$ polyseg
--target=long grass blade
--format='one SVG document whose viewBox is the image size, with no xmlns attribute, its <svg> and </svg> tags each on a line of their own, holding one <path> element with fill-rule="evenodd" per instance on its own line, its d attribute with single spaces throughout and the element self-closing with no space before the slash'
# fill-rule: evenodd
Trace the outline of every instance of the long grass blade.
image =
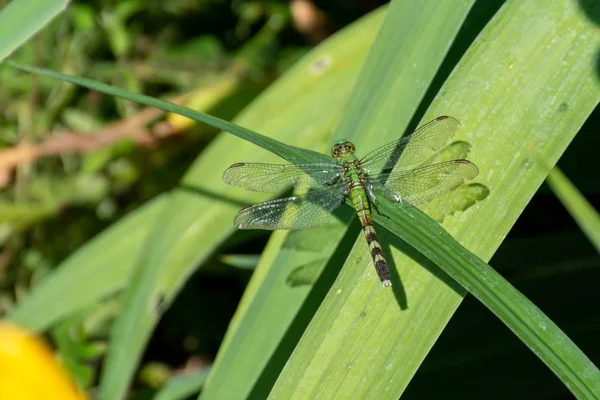
<svg viewBox="0 0 600 400">
<path fill-rule="evenodd" d="M 266 155 L 250 143 L 242 142 L 231 136 L 224 136 L 214 141 L 201 155 L 181 183 L 180 188 L 170 195 L 165 216 L 156 220 L 148 218 L 147 225 L 156 224 L 155 236 L 143 252 L 145 257 L 132 266 L 127 265 L 119 276 L 102 288 L 92 288 L 82 285 L 82 291 L 88 289 L 90 297 L 81 298 L 87 302 L 92 297 L 114 292 L 124 286 L 141 300 L 125 300 L 123 323 L 111 341 L 102 388 L 102 398 L 121 397 L 126 390 L 145 343 L 161 313 L 171 301 L 191 273 L 210 252 L 231 233 L 233 217 L 242 205 L 265 197 L 260 194 L 253 194 L 224 184 L 221 180 L 222 171 L 229 165 L 247 156 L 269 162 Z M 363 59 L 357 58 L 355 52 L 368 47 L 373 36 L 361 34 L 348 43 L 341 37 L 325 44 L 308 56 L 244 112 L 239 121 L 245 125 L 281 138 L 287 142 L 306 145 L 325 142 L 340 114 L 340 109 L 345 103 Z M 92 274 L 112 254 L 125 262 L 139 254 L 135 243 L 131 243 L 131 254 L 123 256 L 118 247 L 111 254 L 111 243 L 129 235 L 119 229 L 117 237 L 109 232 L 102 239 L 106 249 L 101 257 L 84 249 L 76 256 L 80 260 L 92 255 L 95 261 L 82 274 Z M 78 310 L 82 303 L 73 300 L 68 307 L 58 309 L 47 318 L 36 318 L 34 313 L 22 312 L 18 318 L 26 319 L 41 329 L 67 313 Z M 54 279 L 38 297 L 26 307 L 29 311 L 46 299 L 57 299 L 43 294 L 56 293 L 55 288 L 64 286 L 60 279 Z M 84 79 L 82 84 L 99 91 L 105 90 L 110 94 L 134 95 L 100 83 Z M 290 151 L 287 155 L 312 162 L 311 152 L 282 144 L 282 154 L 290 147 L 297 152 Z M 141 101 L 170 111 L 173 105 L 142 96 Z M 36 71 L 73 82 L 79 78 L 42 70 Z M 204 119 L 186 108 L 182 113 L 192 118 Z M 307 118 L 312 121 L 310 131 L 304 130 Z M 322 59 L 330 60 L 328 65 L 323 66 Z M 135 266 L 142 273 L 133 275 Z M 282 162 L 279 158 L 272 156 L 273 161 Z M 330 159 L 319 153 L 318 157 Z M 276 114 L 264 118 L 277 110 Z M 96 281 L 87 280 L 90 285 Z"/>
<path fill-rule="evenodd" d="M 353 236 L 346 231 L 352 212 L 347 212 L 343 224 L 339 220 L 324 229 L 292 232 L 288 234 L 276 233 L 264 254 L 255 279 L 263 284 L 254 292 L 244 297 L 244 307 L 236 315 L 236 323 L 229 329 L 225 343 L 220 350 L 214 369 L 202 395 L 202 399 L 265 398 L 282 367 L 283 363 L 307 323 L 305 315 L 313 313 L 324 294 L 330 275 L 336 273 L 344 258 L 348 240 Z M 368 93 L 372 76 L 388 76 L 393 82 L 393 91 L 405 94 L 403 101 L 386 103 L 383 99 L 372 98 L 373 103 L 368 106 L 377 109 L 389 107 L 394 109 L 397 124 L 390 133 L 396 139 L 407 126 L 414 113 L 469 11 L 471 2 L 467 1 L 459 4 L 440 2 L 406 2 L 402 10 L 393 10 L 401 17 L 395 23 L 403 29 L 402 34 L 398 34 L 385 50 L 378 46 L 369 50 L 368 59 L 382 55 L 397 60 L 410 60 L 402 73 L 387 69 L 385 64 L 371 66 L 371 70 L 362 70 L 350 100 L 351 105 L 358 93 Z M 354 42 L 378 29 L 382 12 L 361 24 L 370 32 L 352 32 L 341 32 L 338 39 Z M 379 133 L 368 148 L 385 143 L 386 138 Z M 350 136 L 338 127 L 332 140 Z M 426 23 L 431 31 L 421 30 Z M 414 69 L 413 63 L 424 67 Z M 430 35 L 430 31 L 438 32 L 435 36 Z M 387 10 L 386 19 L 392 11 Z"/>
<path fill-rule="evenodd" d="M 178 114 L 230 133 L 250 142 L 292 162 L 300 162 L 326 160 L 330 159 L 322 154 L 284 144 L 234 123 L 163 100 L 140 94 L 130 92 L 104 83 L 81 77 L 73 76 L 42 68 L 17 63 L 10 61 L 5 61 L 6 64 L 23 71 L 33 73 L 71 83 L 117 97 L 122 98 L 142 104 L 158 108 L 164 111 Z M 299 153 L 303 153 L 300 159 L 296 158 Z"/>
<path fill-rule="evenodd" d="M 567 386 L 579 398 L 600 398 L 600 371 L 554 322 L 491 267 L 466 249 L 444 230 L 439 229 L 439 225 L 417 209 L 409 209 L 405 214 L 392 204 L 387 202 L 380 207 L 387 218 L 376 216 L 377 222 L 407 242 L 439 267 L 480 301 L 507 325 Z"/>
<path fill-rule="evenodd" d="M 476 126 L 483 124 L 482 117 L 469 107 L 473 104 L 473 97 L 481 99 L 476 103 L 480 108 L 487 104 L 483 100 L 490 90 L 496 90 L 506 83 L 502 74 L 522 74 L 519 79 L 535 78 L 519 92 L 515 91 L 513 102 L 486 123 L 485 129 L 495 129 L 502 133 L 512 127 L 516 137 L 497 137 L 505 143 L 504 154 L 478 152 L 480 160 L 490 160 L 489 166 L 495 165 L 508 176 L 501 176 L 488 173 L 486 182 L 492 185 L 492 194 L 503 198 L 497 199 L 491 198 L 477 210 L 477 214 L 488 213 L 486 218 L 469 218 L 469 232 L 463 229 L 466 219 L 462 216 L 447 228 L 483 258 L 489 257 L 547 171 L 540 165 L 553 164 L 600 97 L 597 80 L 590 78 L 589 48 L 597 47 L 597 41 L 589 43 L 574 42 L 559 29 L 544 23 L 560 17 L 563 24 L 582 35 L 595 29 L 575 7 L 573 3 L 565 1 L 559 8 L 543 7 L 544 1 L 539 0 L 525 5 L 513 3 L 507 6 L 488 28 L 486 42 L 506 43 L 512 32 L 506 29 L 507 25 L 523 26 L 523 20 L 529 18 L 534 7 L 539 18 L 532 31 L 517 41 L 510 51 L 521 69 L 513 73 L 514 64 L 510 64 L 506 71 L 488 69 L 487 60 L 506 55 L 494 45 L 487 49 L 475 46 L 447 85 L 430 112 L 438 113 L 440 108 L 454 110 L 452 114 L 469 116 L 465 120 Z M 354 357 L 358 349 L 362 357 L 370 357 L 369 345 L 381 349 L 381 343 L 368 341 L 366 334 L 384 324 L 393 323 L 398 313 L 383 306 L 383 311 L 393 311 L 382 316 L 375 307 L 390 301 L 389 295 L 368 286 L 377 282 L 362 279 L 373 271 L 359 258 L 364 249 L 358 244 L 349 258 L 359 273 L 355 275 L 345 268 L 336 287 L 314 320 L 274 391 L 273 396 L 293 393 L 297 395 L 318 385 L 314 378 L 321 370 L 311 371 L 313 378 L 307 375 L 306 355 L 313 360 L 319 349 L 327 348 L 326 357 L 315 357 L 321 362 L 329 358 L 327 373 L 345 377 L 339 367 L 355 375 L 368 366 L 371 386 L 365 389 L 372 394 L 387 392 L 392 384 L 391 395 L 397 396 L 432 343 L 431 339 L 440 331 L 448 317 L 459 302 L 461 292 L 442 276 L 423 270 L 402 279 L 416 279 L 420 273 L 423 282 L 428 282 L 429 288 L 438 292 L 438 296 L 419 306 L 424 316 L 437 304 L 442 306 L 443 314 L 425 333 L 430 337 L 419 347 L 419 354 L 408 361 L 401 382 L 390 384 L 390 372 L 409 345 L 414 353 L 414 344 L 404 342 L 393 354 L 389 364 L 385 364 L 385 370 L 374 368 L 372 363 L 359 363 L 366 358 L 355 358 L 353 363 L 347 364 L 348 357 Z M 418 224 L 402 233 L 412 245 L 443 268 L 451 265 L 447 272 L 471 290 L 510 325 L 523 340 L 541 353 L 542 359 L 565 381 L 572 391 L 582 398 L 598 396 L 598 371 L 553 324 L 545 325 L 546 321 L 526 301 L 500 281 L 470 253 L 464 253 L 434 224 L 429 228 L 430 240 L 424 239 Z M 268 140 L 249 131 L 201 116 L 199 121 L 212 123 L 235 131 L 238 135 L 291 160 L 315 160 L 322 157 Z M 570 111 L 567 119 L 562 115 L 545 116 L 538 120 L 525 113 L 522 104 L 551 101 L 546 98 L 548 84 L 560 82 L 562 86 L 557 89 L 567 107 L 561 106 L 556 109 Z M 361 309 L 361 339 L 343 353 L 336 353 L 334 349 L 346 344 L 334 335 L 325 339 L 323 335 L 352 320 L 347 316 Z M 564 46 L 571 49 L 571 63 L 580 67 L 568 76 L 551 66 Z M 508 183 L 512 184 L 525 168 L 529 174 L 521 193 L 502 190 Z M 364 391 L 364 387 L 327 387 L 324 396 L 353 390 Z M 485 77 L 486 86 L 478 86 L 476 82 L 463 88 L 467 71 L 471 77 Z M 510 146 L 516 146 L 527 155 L 523 163 L 511 164 L 515 153 Z M 414 211 L 403 215 L 425 225 L 427 221 Z M 540 47 L 544 49 L 546 69 L 541 68 L 539 54 L 531 52 Z M 549 126 L 570 134 L 548 136 Z M 505 209 L 500 217 L 496 203 L 500 200 L 510 213 L 510 219 Z M 482 246 L 479 242 L 482 232 L 489 232 L 488 242 Z M 549 51 L 539 43 L 559 43 Z M 472 135 L 474 149 L 481 148 L 476 145 L 481 136 Z M 394 210 L 388 205 L 383 204 L 384 212 L 393 214 Z M 150 99 L 140 98 L 144 104 L 166 106 L 158 103 L 151 104 Z M 470 268 L 478 271 L 478 276 L 468 276 L 475 271 L 460 272 Z M 373 123 L 379 129 L 385 128 L 380 120 Z M 339 380 L 320 378 L 321 382 L 339 382 Z M 378 372 L 382 372 L 378 381 L 371 377 Z M 564 352 L 556 348 L 557 343 L 566 347 Z M 364 318 L 371 313 L 376 316 L 375 320 Z M 182 115 L 193 118 L 185 108 Z M 302 382 L 302 390 L 296 392 L 297 385 Z M 393 222 L 404 222 L 397 215 Z M 529 75 L 531 69 L 536 70 L 535 77 Z M 543 10 L 549 15 L 539 15 L 539 10 Z M 522 140 L 524 132 L 528 134 L 527 140 Z M 503 292 L 504 300 L 495 291 Z M 172 107 L 163 110 L 177 112 Z M 537 163 L 538 158 L 543 158 L 544 163 Z M 328 321 L 326 328 L 322 330 L 324 321 Z M 550 330 L 546 337 L 541 331 Z M 395 227 L 388 224 L 389 229 L 394 231 Z M 350 299 L 348 293 L 358 297 Z M 31 72 L 41 72 L 29 67 Z M 399 263 L 403 256 L 396 256 Z M 146 267 L 147 258 L 141 264 Z M 364 268 L 356 268 L 361 262 Z"/>
<path fill-rule="evenodd" d="M 590 203 L 585 198 L 582 194 L 562 172 L 557 166 L 550 173 L 547 178 L 547 182 L 559 199 L 575 220 L 581 229 L 588 238 L 597 251 L 600 252 L 600 216 Z"/>
<path fill-rule="evenodd" d="M 507 2 L 488 24 L 463 57 L 437 95 L 423 119 L 427 121 L 439 115 L 450 115 L 460 120 L 463 127 L 455 139 L 471 143 L 469 159 L 479 166 L 480 175 L 474 184 L 488 187 L 490 195 L 465 211 L 445 220 L 442 227 L 481 260 L 489 260 L 541 183 L 600 99 L 600 86 L 595 68 L 600 39 L 595 23 L 600 9 L 590 2 L 537 0 L 528 2 Z M 442 270 L 453 264 L 465 274 L 479 274 L 477 278 L 456 275 L 467 288 L 473 291 L 531 347 L 579 399 L 600 397 L 598 370 L 555 325 L 549 325 L 531 305 L 488 268 L 480 269 L 474 256 L 469 264 L 466 257 L 458 268 L 455 250 L 450 242 L 431 239 L 444 234 L 441 227 L 433 225 L 425 232 L 416 232 L 408 246 L 391 235 L 381 234 L 384 251 L 392 255 L 392 291 L 382 289 L 374 273 L 363 238 L 357 240 L 336 282 L 318 310 L 279 377 L 269 397 L 283 399 L 319 397 L 324 398 L 399 398 L 464 296 L 465 291 L 421 254 L 442 251 L 446 254 L 435 261 Z M 392 104 L 403 101 L 403 94 L 392 91 L 392 81 L 371 77 L 372 90 L 364 89 L 344 116 L 353 122 L 339 124 L 361 132 L 353 141 L 360 148 L 370 149 L 373 139 L 393 130 L 397 122 L 393 111 L 369 107 L 381 99 Z M 391 73 L 403 70 L 406 60 L 380 67 Z M 403 27 L 391 20 L 381 29 L 400 32 Z M 369 57 L 369 63 L 385 63 L 392 57 Z M 412 210 L 406 215 L 422 222 Z M 391 4 L 400 8 L 404 2 L 396 2 Z M 389 42 L 397 36 L 390 32 Z M 388 206 L 382 212 L 393 213 Z"/>
</svg>

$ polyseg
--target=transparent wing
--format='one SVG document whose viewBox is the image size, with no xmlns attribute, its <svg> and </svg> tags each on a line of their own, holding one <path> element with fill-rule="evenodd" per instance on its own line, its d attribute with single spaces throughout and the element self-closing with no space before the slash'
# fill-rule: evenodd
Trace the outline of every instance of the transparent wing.
<svg viewBox="0 0 600 400">
<path fill-rule="evenodd" d="M 413 133 L 398 140 L 378 148 L 368 154 L 360 160 L 362 168 L 368 173 L 379 172 L 391 169 L 395 167 L 401 169 L 411 165 L 415 165 L 426 160 L 446 144 L 455 133 L 461 124 L 455 119 L 448 116 L 441 116 L 420 127 Z"/>
<path fill-rule="evenodd" d="M 469 161 L 460 159 L 427 166 L 414 169 L 381 174 L 374 177 L 369 177 L 369 183 L 392 201 L 398 202 L 404 207 L 415 206 L 429 201 L 441 193 L 452 190 L 469 180 L 475 178 L 478 174 L 478 167 Z"/>
<path fill-rule="evenodd" d="M 292 185 L 297 188 L 306 189 L 316 187 L 325 184 L 330 184 L 336 181 L 343 172 L 343 168 L 339 165 L 334 163 L 286 164 L 242 163 L 238 163 L 232 165 L 224 171 L 222 180 L 226 183 L 244 188 L 250 190 L 271 193 L 276 193 L 288 186 Z"/>
<path fill-rule="evenodd" d="M 272 200 L 243 208 L 236 216 L 233 224 L 240 229 L 258 229 L 275 230 L 306 229 L 326 225 L 330 219 L 331 212 L 342 204 L 345 196 L 343 183 L 338 183 L 329 187 L 311 191 L 301 196 L 295 196 Z"/>
</svg>

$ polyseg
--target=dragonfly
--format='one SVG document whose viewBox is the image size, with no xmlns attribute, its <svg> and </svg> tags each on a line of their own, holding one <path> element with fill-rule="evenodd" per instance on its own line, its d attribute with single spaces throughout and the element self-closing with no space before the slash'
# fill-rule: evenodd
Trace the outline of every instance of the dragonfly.
<svg viewBox="0 0 600 400">
<path fill-rule="evenodd" d="M 314 228 L 328 224 L 333 211 L 349 199 L 359 218 L 375 269 L 384 287 L 390 287 L 391 283 L 388 265 L 376 233 L 372 217 L 372 207 L 377 211 L 377 198 L 384 198 L 403 208 L 421 205 L 441 194 L 452 190 L 477 176 L 479 172 L 476 165 L 464 158 L 431 164 L 426 164 L 454 135 L 461 124 L 454 118 L 449 116 L 441 116 L 417 128 L 413 133 L 376 149 L 359 159 L 355 155 L 355 145 L 346 139 L 336 141 L 331 150 L 331 162 L 320 162 L 300 164 L 235 163 L 224 171 L 223 182 L 250 190 L 269 193 L 280 193 L 292 185 L 296 190 L 292 196 L 263 202 L 245 207 L 238 212 L 234 219 L 234 225 L 239 229 L 290 230 Z"/>
</svg>

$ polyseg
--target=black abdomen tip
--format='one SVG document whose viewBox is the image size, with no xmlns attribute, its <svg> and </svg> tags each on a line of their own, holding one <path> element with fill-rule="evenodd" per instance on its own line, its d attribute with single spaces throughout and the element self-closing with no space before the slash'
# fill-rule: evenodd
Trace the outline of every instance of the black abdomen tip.
<svg viewBox="0 0 600 400">
<path fill-rule="evenodd" d="M 386 261 L 384 260 L 379 260 L 375 263 L 375 267 L 378 275 L 384 286 L 391 286 L 391 284 L 388 266 Z"/>
</svg>

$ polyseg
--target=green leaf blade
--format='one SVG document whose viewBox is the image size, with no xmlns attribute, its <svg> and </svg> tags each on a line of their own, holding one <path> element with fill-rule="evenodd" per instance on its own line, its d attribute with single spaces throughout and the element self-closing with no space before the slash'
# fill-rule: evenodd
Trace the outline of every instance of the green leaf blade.
<svg viewBox="0 0 600 400">
<path fill-rule="evenodd" d="M 600 44 L 598 36 L 592 33 L 597 30 L 577 1 L 534 1 L 525 3 L 506 3 L 465 55 L 435 99 L 423 120 L 429 120 L 439 115 L 450 115 L 459 119 L 463 126 L 456 139 L 471 142 L 472 151 L 468 158 L 479 166 L 481 172 L 475 182 L 489 187 L 490 195 L 475 206 L 444 221 L 444 228 L 484 261 L 490 258 L 558 158 L 600 99 L 600 87 L 594 66 L 595 55 Z M 558 328 L 547 324 L 529 303 L 488 268 L 464 272 L 477 263 L 472 254 L 459 261 L 450 241 L 443 239 L 441 227 L 432 225 L 433 240 L 414 226 L 409 247 L 381 233 L 383 244 L 387 241 L 402 251 L 390 248 L 397 274 L 392 292 L 379 289 L 363 238 L 358 239 L 338 279 L 309 326 L 274 387 L 270 398 L 301 398 L 328 392 L 330 399 L 341 393 L 372 398 L 398 398 L 462 299 L 465 291 L 427 259 L 433 260 L 445 270 L 451 265 L 464 271 L 456 277 L 505 321 L 541 357 L 579 398 L 598 398 L 597 370 Z M 394 115 L 382 112 L 376 115 L 360 117 L 372 121 L 371 131 L 386 132 L 395 126 Z M 391 102 L 402 100 L 382 88 L 365 98 L 364 108 L 380 96 Z M 383 335 L 365 340 L 363 330 Z M 577 37 L 593 37 L 593 41 L 579 41 Z M 408 226 L 408 220 L 391 218 Z M 357 113 L 361 107 L 356 102 L 356 109 L 347 111 Z M 389 65 L 390 71 L 403 66 Z M 393 209 L 384 208 L 386 215 Z"/>
<path fill-rule="evenodd" d="M 158 108 L 164 111 L 178 114 L 227 132 L 258 146 L 292 162 L 301 162 L 327 160 L 329 159 L 322 154 L 309 150 L 287 145 L 260 134 L 244 127 L 208 114 L 195 111 L 189 108 L 167 101 L 136 93 L 131 92 L 96 81 L 90 79 L 64 74 L 58 72 L 32 66 L 6 61 L 6 64 L 23 71 L 37 74 L 71 83 L 117 97 L 122 98 L 142 104 Z"/>
<path fill-rule="evenodd" d="M 136 270 L 123 297 L 123 311 L 115 322 L 101 380 L 100 395 L 104 398 L 118 398 L 125 393 L 145 345 L 164 308 L 168 306 L 187 279 L 233 231 L 232 219 L 241 206 L 265 199 L 266 195 L 229 186 L 222 182 L 222 172 L 230 165 L 241 161 L 282 162 L 279 158 L 256 149 L 251 143 L 242 142 L 231 136 L 221 135 L 206 148 L 182 180 L 181 186 L 172 192 L 164 213 L 156 223 L 137 263 Z M 257 99 L 236 119 L 240 124 L 271 135 L 294 145 L 309 145 L 321 149 L 339 115 L 340 99 L 347 98 L 352 80 L 353 44 L 349 43 L 344 47 L 344 52 L 327 67 L 316 72 L 313 67 L 331 49 L 324 46 L 308 56 Z M 265 136 L 257 135 L 257 139 L 269 149 L 292 160 L 311 161 L 330 158 L 325 155 L 283 144 Z M 240 137 L 255 135 L 247 128 L 243 128 Z M 146 104 L 164 107 L 164 103 L 156 103 L 142 97 Z M 227 123 L 227 129 L 238 134 L 237 127 Z M 200 118 L 187 111 L 186 117 Z M 310 128 L 306 127 L 306 120 L 311 121 Z"/>
<path fill-rule="evenodd" d="M 406 213 L 401 213 L 390 203 L 381 205 L 386 215 L 391 215 L 391 220 L 377 218 L 381 224 L 411 244 L 430 259 L 440 265 L 444 271 L 476 297 L 493 312 L 541 359 L 550 367 L 572 392 L 584 398 L 593 398 L 600 395 L 600 371 L 562 331 L 557 325 L 491 267 L 464 248 L 446 232 L 440 231 L 436 223 L 417 210 L 410 210 Z"/>
<path fill-rule="evenodd" d="M 321 230 L 291 232 L 279 249 L 271 248 L 266 262 L 261 263 L 259 270 L 267 269 L 262 288 L 258 289 L 246 313 L 241 316 L 233 331 L 229 330 L 226 345 L 222 347 L 202 397 L 209 399 L 244 398 L 248 396 L 262 398 L 266 396 L 280 368 L 277 361 L 286 355 L 284 348 L 292 345 L 294 334 L 288 331 L 302 329 L 302 315 L 309 312 L 311 302 L 319 301 L 310 287 L 291 287 L 287 279 L 302 268 L 313 268 L 315 278 L 330 264 L 339 264 L 341 260 L 332 260 L 337 243 L 346 235 L 347 224 L 336 223 L 321 234 Z M 350 101 L 355 103 L 357 96 L 368 96 L 370 81 L 360 80 L 365 76 L 385 76 L 395 80 L 391 90 L 402 93 L 411 93 L 400 103 L 392 102 L 398 119 L 398 125 L 384 135 L 370 130 L 365 122 L 352 121 L 353 129 L 349 133 L 338 128 L 331 141 L 344 137 L 362 144 L 363 153 L 375 145 L 396 139 L 408 124 L 409 118 L 417 108 L 473 2 L 467 1 L 459 4 L 441 3 L 406 3 L 402 9 L 395 12 L 401 15 L 401 20 L 395 22 L 406 30 L 405 34 L 387 38 L 394 44 L 390 49 L 372 48 L 367 56 L 369 59 L 384 53 L 396 60 L 409 60 L 426 68 L 414 68 L 413 64 L 407 65 L 411 79 L 399 79 L 394 71 L 376 67 L 371 71 L 362 71 Z M 419 29 L 425 20 L 431 24 L 431 30 L 437 32 L 434 36 Z M 367 144 L 363 136 L 367 131 L 376 139 Z M 371 98 L 373 107 L 386 104 L 379 99 Z M 355 43 L 357 39 L 350 37 L 344 42 Z M 340 32 L 337 40 L 343 40 L 344 33 Z M 352 116 L 361 118 L 362 111 Z M 376 24 L 371 24 L 370 29 L 376 29 Z M 314 249 L 313 254 L 306 249 Z M 354 213 L 349 209 L 349 215 Z"/>
<path fill-rule="evenodd" d="M 162 208 L 166 202 L 166 196 L 160 196 L 133 212 L 89 242 L 61 263 L 58 269 L 33 289 L 8 315 L 8 319 L 21 325 L 32 331 L 41 332 L 65 317 L 82 310 L 96 303 L 101 299 L 112 295 L 126 287 L 137 253 L 131 250 L 140 247 L 146 238 L 151 222 L 159 216 Z"/>
<path fill-rule="evenodd" d="M 69 0 L 13 0 L 4 7 L 0 12 L 0 63 L 28 39 L 41 29 L 67 7 Z"/>
</svg>

